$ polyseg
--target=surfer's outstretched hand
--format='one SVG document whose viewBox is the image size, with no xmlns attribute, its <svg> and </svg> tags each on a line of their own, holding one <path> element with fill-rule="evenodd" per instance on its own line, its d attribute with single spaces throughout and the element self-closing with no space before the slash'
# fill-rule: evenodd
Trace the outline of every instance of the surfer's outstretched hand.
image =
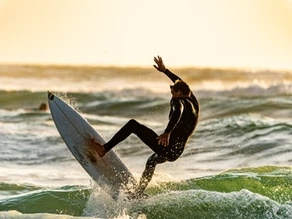
<svg viewBox="0 0 292 219">
<path fill-rule="evenodd" d="M 169 145 L 169 142 L 170 134 L 169 134 L 165 132 L 166 133 L 164 133 L 157 137 L 158 141 L 158 144 L 161 145 L 165 146 L 165 147 Z"/>
<path fill-rule="evenodd" d="M 166 68 L 161 57 L 159 56 L 155 57 L 154 56 L 154 60 L 157 65 L 153 65 L 157 70 L 161 72 L 165 72 L 166 70 Z"/>
</svg>

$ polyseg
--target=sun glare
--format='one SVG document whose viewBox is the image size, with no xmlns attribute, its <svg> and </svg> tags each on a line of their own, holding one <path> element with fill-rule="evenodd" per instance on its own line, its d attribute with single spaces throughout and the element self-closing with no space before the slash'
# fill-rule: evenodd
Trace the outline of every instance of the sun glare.
<svg viewBox="0 0 292 219">
<path fill-rule="evenodd" d="M 292 65 L 290 59 L 292 52 L 292 0 L 210 0 L 206 1 L 198 0 L 181 0 L 180 2 L 163 0 L 158 3 L 154 0 L 143 1 L 142 5 L 134 0 L 125 0 L 120 4 L 112 0 L 106 1 L 101 0 L 97 1 L 88 0 L 78 1 L 55 0 L 46 1 L 32 0 L 0 0 L 0 63 L 48 63 L 114 65 L 149 65 L 149 57 L 160 54 L 174 66 L 203 66 L 285 68 Z M 53 10 L 55 16 L 50 16 Z"/>
</svg>

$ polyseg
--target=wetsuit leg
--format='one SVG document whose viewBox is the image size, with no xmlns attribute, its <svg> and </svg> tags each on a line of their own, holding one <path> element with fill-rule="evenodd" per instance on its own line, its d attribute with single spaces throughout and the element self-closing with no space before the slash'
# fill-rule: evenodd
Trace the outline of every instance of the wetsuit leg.
<svg viewBox="0 0 292 219">
<path fill-rule="evenodd" d="M 165 157 L 161 157 L 154 153 L 148 158 L 145 169 L 140 180 L 139 185 L 136 190 L 136 195 L 142 195 L 144 191 L 148 185 L 151 180 L 157 164 L 163 163 L 167 161 L 167 158 Z"/>
<path fill-rule="evenodd" d="M 131 119 L 128 123 L 123 126 L 113 137 L 110 141 L 105 144 L 104 145 L 106 151 L 108 151 L 118 144 L 119 143 L 124 140 L 132 133 L 136 134 L 139 138 L 155 152 L 159 152 L 159 148 L 157 144 L 157 139 L 158 135 L 152 130 L 145 126 L 139 123 L 135 120 Z"/>
</svg>

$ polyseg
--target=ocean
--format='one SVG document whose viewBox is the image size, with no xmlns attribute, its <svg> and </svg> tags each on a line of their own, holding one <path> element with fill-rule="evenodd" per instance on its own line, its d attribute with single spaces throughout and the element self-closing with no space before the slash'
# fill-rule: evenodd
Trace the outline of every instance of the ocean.
<svg viewBox="0 0 292 219">
<path fill-rule="evenodd" d="M 1 65 L 0 71 L 0 218 L 44 218 L 58 218 L 139 219 L 234 218 L 292 218 L 292 108 L 292 72 L 286 71 L 243 69 L 179 68 L 170 69 L 189 84 L 201 104 L 201 113 L 198 125 L 183 154 L 177 161 L 158 165 L 153 179 L 145 192 L 150 196 L 146 199 L 131 201 L 120 200 L 114 201 L 92 180 L 75 159 L 62 140 L 54 124 L 49 111 L 38 110 L 40 104 L 47 101 L 47 90 L 57 94 L 80 112 L 107 141 L 129 120 L 133 118 L 153 129 L 159 134 L 165 129 L 168 119 L 169 103 L 171 96 L 169 88 L 171 81 L 165 76 L 153 68 L 135 67 L 56 66 L 52 65 Z M 147 160 L 152 153 L 136 136 L 132 135 L 116 147 L 116 151 L 138 181 Z"/>
</svg>

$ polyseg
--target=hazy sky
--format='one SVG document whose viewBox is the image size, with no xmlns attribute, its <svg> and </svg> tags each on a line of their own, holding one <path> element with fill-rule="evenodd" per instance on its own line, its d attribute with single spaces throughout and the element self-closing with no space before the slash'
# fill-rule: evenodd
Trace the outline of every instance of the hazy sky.
<svg viewBox="0 0 292 219">
<path fill-rule="evenodd" d="M 69 64 L 118 65 L 135 65 L 152 66 L 154 55 L 161 55 L 168 66 L 200 66 L 233 67 L 254 67 L 288 69 L 292 69 L 292 0 L 287 0 L 0 0 L 0 63 L 46 63 Z"/>
</svg>

